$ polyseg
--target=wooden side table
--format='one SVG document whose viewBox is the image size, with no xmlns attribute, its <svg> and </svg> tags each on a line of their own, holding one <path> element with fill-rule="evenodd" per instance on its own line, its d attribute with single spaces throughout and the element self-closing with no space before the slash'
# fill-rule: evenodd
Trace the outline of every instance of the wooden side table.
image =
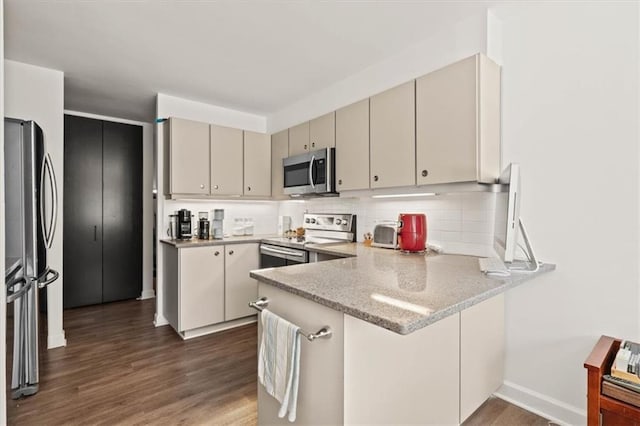
<svg viewBox="0 0 640 426">
<path fill-rule="evenodd" d="M 612 363 L 621 344 L 621 340 L 602 335 L 583 365 L 587 370 L 587 396 L 588 400 L 587 421 L 588 426 L 609 426 L 613 425 L 640 426 L 640 408 L 602 394 L 602 377 L 610 372 Z"/>
</svg>

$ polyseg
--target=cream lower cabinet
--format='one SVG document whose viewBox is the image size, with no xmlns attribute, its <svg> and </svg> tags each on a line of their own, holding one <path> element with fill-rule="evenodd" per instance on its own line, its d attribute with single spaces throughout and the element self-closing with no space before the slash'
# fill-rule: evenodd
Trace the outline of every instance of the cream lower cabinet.
<svg viewBox="0 0 640 426">
<path fill-rule="evenodd" d="M 301 345 L 300 378 L 296 424 L 305 425 L 328 424 L 430 424 L 459 425 L 498 388 L 503 380 L 504 324 L 504 296 L 500 295 L 404 336 L 299 297 L 260 282 L 258 295 L 268 297 L 271 311 L 298 325 L 307 332 L 314 332 L 324 326 L 330 326 L 333 332 L 331 338 L 309 342 L 303 338 Z M 289 421 L 277 417 L 279 404 L 258 384 L 258 424 L 283 425 Z M 259 325 L 258 343 L 262 332 Z"/>
<path fill-rule="evenodd" d="M 500 173 L 500 67 L 485 56 L 478 54 L 428 74 L 416 80 L 416 154 L 417 172 L 416 177 L 418 185 L 471 181 L 493 183 Z"/>
<path fill-rule="evenodd" d="M 210 125 L 211 153 L 210 161 L 211 173 L 210 191 L 212 195 L 243 195 L 243 130 L 214 125 Z"/>
<path fill-rule="evenodd" d="M 254 243 L 198 247 L 178 248 L 168 245 L 163 246 L 163 304 L 165 316 L 174 329 L 184 338 L 188 338 L 227 328 L 234 325 L 232 321 L 255 315 L 255 311 L 248 307 L 249 302 L 257 299 L 257 282 L 249 276 L 249 270 L 259 269 L 259 257 L 258 244 Z"/>
<path fill-rule="evenodd" d="M 179 250 L 179 300 L 180 306 L 179 310 L 178 331 L 194 329 L 224 321 L 225 268 L 224 251 L 224 246 L 215 246 L 211 247 L 199 247 Z"/>
<path fill-rule="evenodd" d="M 370 185 L 372 189 L 415 185 L 415 81 L 411 81 L 376 95 L 370 98 L 370 161 L 371 175 Z"/>
<path fill-rule="evenodd" d="M 369 161 L 369 98 L 336 111 L 335 119 L 336 135 L 336 179 L 338 191 L 368 189 L 370 184 Z"/>
<path fill-rule="evenodd" d="M 269 135 L 255 132 L 245 131 L 244 136 L 244 196 L 251 196 L 269 197 L 271 194 L 271 145 Z"/>
<path fill-rule="evenodd" d="M 273 199 L 287 199 L 290 198 L 283 193 L 284 186 L 284 180 L 283 159 L 287 157 L 289 153 L 289 130 L 287 129 L 271 135 L 271 194 Z"/>
<path fill-rule="evenodd" d="M 256 311 L 249 307 L 248 303 L 257 299 L 258 292 L 256 280 L 249 277 L 249 271 L 259 269 L 260 265 L 259 252 L 258 246 L 254 243 L 248 244 L 236 244 L 224 246 L 225 250 L 225 275 L 224 320 L 228 321 L 256 314 Z"/>
<path fill-rule="evenodd" d="M 166 195 L 175 194 L 190 194 L 204 195 L 209 194 L 210 187 L 209 174 L 209 124 L 178 118 L 169 118 L 164 124 L 164 158 L 165 169 L 164 174 L 165 178 L 164 185 Z"/>
<path fill-rule="evenodd" d="M 269 310 L 301 327 L 308 332 L 315 332 L 325 326 L 331 327 L 333 335 L 328 339 L 318 339 L 312 342 L 302 338 L 301 343 L 300 374 L 297 407 L 296 425 L 337 425 L 343 423 L 343 353 L 344 349 L 343 314 L 308 300 L 259 282 L 259 296 L 269 298 Z M 263 386 L 258 383 L 258 425 L 290 425 L 288 418 L 278 418 L 279 404 L 276 399 L 266 393 Z M 258 342 L 260 342 L 262 330 L 261 322 L 259 320 Z"/>
</svg>

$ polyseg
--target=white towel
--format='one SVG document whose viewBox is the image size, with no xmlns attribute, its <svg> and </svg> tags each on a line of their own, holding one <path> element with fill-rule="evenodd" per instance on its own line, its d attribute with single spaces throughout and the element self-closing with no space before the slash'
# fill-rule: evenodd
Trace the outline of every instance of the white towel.
<svg viewBox="0 0 640 426">
<path fill-rule="evenodd" d="M 300 328 L 266 309 L 262 309 L 261 318 L 263 330 L 259 353 L 258 368 L 258 374 L 259 380 L 269 394 L 277 399 L 281 404 L 278 416 L 282 419 L 288 412 L 288 420 L 293 423 L 296 418 L 296 411 L 299 377 L 300 347 L 300 337 L 299 332 Z"/>
</svg>

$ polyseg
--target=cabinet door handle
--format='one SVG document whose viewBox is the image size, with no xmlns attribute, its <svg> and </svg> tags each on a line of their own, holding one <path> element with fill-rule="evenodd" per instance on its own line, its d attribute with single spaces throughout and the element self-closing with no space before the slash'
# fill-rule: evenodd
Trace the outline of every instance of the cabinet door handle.
<svg viewBox="0 0 640 426">
<path fill-rule="evenodd" d="M 338 181 L 339 186 L 340 185 L 342 185 L 342 181 L 340 178 Z"/>
<path fill-rule="evenodd" d="M 377 175 L 374 176 L 374 180 L 376 183 L 379 179 L 379 176 Z"/>
<path fill-rule="evenodd" d="M 94 225 L 94 241 L 97 241 L 97 226 Z"/>
<path fill-rule="evenodd" d="M 232 251 L 231 249 L 229 252 L 229 255 L 233 255 L 234 253 L 233 249 Z"/>
<path fill-rule="evenodd" d="M 307 144 L 305 144 L 304 147 L 305 151 L 307 148 Z"/>
<path fill-rule="evenodd" d="M 423 178 L 424 177 L 427 177 L 428 175 L 428 171 L 426 170 L 422 170 L 421 174 Z"/>
<path fill-rule="evenodd" d="M 214 189 L 218 190 L 217 189 L 220 187 L 218 185 L 214 185 Z"/>
<path fill-rule="evenodd" d="M 315 147 L 315 142 L 312 142 L 312 145 L 310 146 Z"/>
<path fill-rule="evenodd" d="M 200 189 L 204 189 L 205 185 L 203 184 L 201 184 L 200 187 Z"/>
<path fill-rule="evenodd" d="M 247 188 L 248 191 L 251 191 L 251 187 L 249 185 Z"/>
<path fill-rule="evenodd" d="M 219 251 L 215 251 L 214 255 L 217 256 L 221 253 Z"/>
</svg>

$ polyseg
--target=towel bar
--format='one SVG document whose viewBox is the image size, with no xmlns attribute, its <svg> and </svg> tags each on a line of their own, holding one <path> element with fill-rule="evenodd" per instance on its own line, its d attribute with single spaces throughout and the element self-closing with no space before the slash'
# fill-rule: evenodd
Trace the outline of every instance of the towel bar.
<svg viewBox="0 0 640 426">
<path fill-rule="evenodd" d="M 299 329 L 300 334 L 304 336 L 307 340 L 312 341 L 319 338 L 331 338 L 332 332 L 329 326 L 324 326 L 319 330 L 315 333 L 307 333 Z M 266 307 L 268 306 L 269 302 L 265 296 L 253 302 L 249 302 L 249 306 L 255 309 L 260 312 Z"/>
</svg>

